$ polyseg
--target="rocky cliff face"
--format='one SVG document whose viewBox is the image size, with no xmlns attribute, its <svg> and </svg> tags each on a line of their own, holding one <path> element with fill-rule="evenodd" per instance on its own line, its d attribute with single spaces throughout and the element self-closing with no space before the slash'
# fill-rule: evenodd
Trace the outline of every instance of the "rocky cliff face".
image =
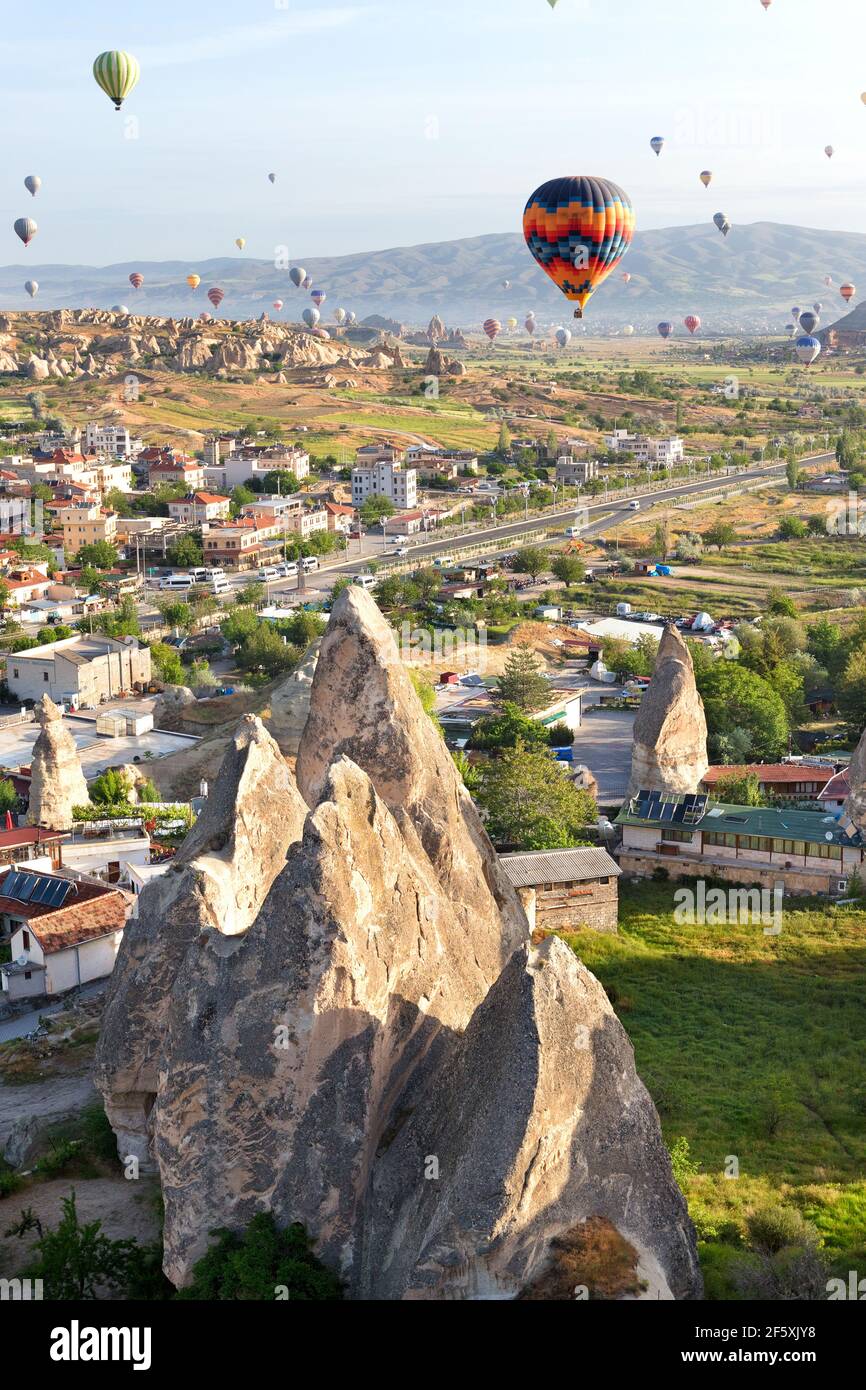
<svg viewBox="0 0 866 1390">
<path fill-rule="evenodd" d="M 280 1224 L 301 1220 L 355 1298 L 515 1297 L 544 1275 L 561 1240 L 599 1216 L 629 1242 L 650 1296 L 694 1297 L 700 1290 L 693 1234 L 672 1176 L 653 1105 L 635 1073 L 630 1045 L 599 984 L 560 941 L 530 947 L 526 919 L 442 742 L 399 662 L 393 638 L 370 597 L 355 587 L 338 599 L 315 666 L 295 783 L 276 745 L 256 719 L 247 719 L 216 783 L 215 794 L 170 873 L 147 887 L 122 949 L 98 1054 L 96 1075 L 123 1153 L 136 1152 L 158 1164 L 166 1207 L 166 1271 L 181 1284 L 218 1225 L 240 1229 L 261 1209 L 271 1210 Z"/>
<path fill-rule="evenodd" d="M 848 768 L 849 793 L 844 804 L 843 812 L 853 821 L 862 836 L 866 836 L 866 730 L 859 741 Z"/>
<path fill-rule="evenodd" d="M 41 728 L 34 745 L 31 765 L 32 777 L 27 820 L 28 825 L 64 830 L 71 829 L 73 823 L 72 812 L 74 807 L 86 805 L 89 799 L 86 781 L 83 775 L 74 739 L 64 722 L 61 711 L 46 694 L 36 705 L 36 716 Z"/>
<path fill-rule="evenodd" d="M 673 793 L 692 793 L 696 791 L 709 766 L 707 752 L 707 727 L 702 701 L 696 687 L 692 659 L 686 643 L 675 628 L 669 626 L 662 635 L 652 680 L 644 695 L 635 720 L 629 796 L 644 788 Z"/>
</svg>

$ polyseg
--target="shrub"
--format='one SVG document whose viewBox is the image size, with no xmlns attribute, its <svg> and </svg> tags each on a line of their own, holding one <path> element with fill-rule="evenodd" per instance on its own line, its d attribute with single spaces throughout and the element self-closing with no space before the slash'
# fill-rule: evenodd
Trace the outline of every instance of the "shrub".
<svg viewBox="0 0 866 1390">
<path fill-rule="evenodd" d="M 194 1267 L 190 1284 L 177 1294 L 180 1300 L 241 1301 L 274 1301 L 278 1289 L 285 1289 L 291 1301 L 339 1301 L 342 1297 L 342 1288 L 338 1277 L 323 1266 L 313 1253 L 312 1243 L 303 1226 L 296 1222 L 283 1231 L 277 1229 L 271 1213 L 260 1213 L 254 1217 L 241 1237 L 226 1230 L 213 1231 L 216 1242 Z"/>
<path fill-rule="evenodd" d="M 771 1255 L 776 1254 L 788 1247 L 817 1247 L 819 1240 L 817 1229 L 794 1207 L 777 1204 L 756 1210 L 748 1216 L 746 1224 L 751 1243 L 759 1251 Z"/>
<path fill-rule="evenodd" d="M 699 1164 L 691 1158 L 689 1140 L 684 1136 L 679 1136 L 671 1145 L 669 1150 L 674 1178 L 680 1187 L 699 1172 Z"/>
</svg>

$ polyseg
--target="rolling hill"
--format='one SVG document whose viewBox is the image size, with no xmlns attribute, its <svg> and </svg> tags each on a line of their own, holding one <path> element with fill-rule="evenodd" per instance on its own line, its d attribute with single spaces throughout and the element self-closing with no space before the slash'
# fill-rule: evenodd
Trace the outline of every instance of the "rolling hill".
<svg viewBox="0 0 866 1390">
<path fill-rule="evenodd" d="M 612 329 L 630 321 L 639 329 L 653 327 L 659 318 L 681 319 L 687 312 L 701 315 L 707 331 L 736 329 L 781 330 L 790 318 L 790 306 L 824 302 L 823 327 L 847 311 L 837 289 L 845 280 L 866 284 L 866 235 L 818 230 L 770 223 L 735 226 L 725 240 L 710 223 L 639 232 L 621 268 L 632 272 L 628 287 L 617 270 L 590 305 L 588 328 Z M 531 259 L 520 234 L 501 234 L 342 256 L 299 258 L 318 286 L 327 291 L 323 322 L 338 304 L 354 310 L 359 318 L 376 313 L 419 325 L 438 312 L 449 324 L 475 328 L 488 315 L 523 318 L 531 307 L 542 322 L 570 320 L 571 308 Z M 195 263 L 185 261 L 121 263 L 104 267 L 29 264 L 0 267 L 0 306 L 9 309 L 127 305 L 135 312 L 178 315 L 197 314 L 207 307 L 206 288 L 217 284 L 227 292 L 221 313 L 238 318 L 270 312 L 273 299 L 284 299 L 283 318 L 298 319 L 308 295 L 293 288 L 286 269 L 275 270 L 273 263 L 238 256 Z M 31 302 L 22 286 L 28 276 L 40 282 L 39 297 Z M 127 281 L 133 269 L 145 275 L 145 287 L 136 293 Z M 202 284 L 194 295 L 184 281 L 191 269 L 202 275 Z M 827 274 L 833 276 L 833 288 L 823 285 Z"/>
</svg>

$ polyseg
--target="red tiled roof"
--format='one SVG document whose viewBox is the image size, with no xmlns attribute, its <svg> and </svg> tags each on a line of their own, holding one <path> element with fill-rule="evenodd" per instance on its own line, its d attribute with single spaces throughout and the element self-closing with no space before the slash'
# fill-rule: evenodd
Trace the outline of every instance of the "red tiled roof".
<svg viewBox="0 0 866 1390">
<path fill-rule="evenodd" d="M 848 769 L 846 768 L 831 777 L 818 795 L 818 800 L 827 799 L 825 800 L 845 799 L 850 793 L 850 785 Z"/>
<path fill-rule="evenodd" d="M 356 510 L 352 507 L 325 501 L 324 508 L 328 512 L 335 515 L 343 515 L 354 516 Z"/>
<path fill-rule="evenodd" d="M 0 912 L 26 921 L 45 953 L 50 954 L 122 929 L 126 919 L 126 900 L 119 890 L 88 882 L 76 881 L 63 907 L 52 908 L 41 904 L 25 903 L 3 895 L 1 890 L 10 870 L 0 876 Z M 59 875 L 45 875 L 54 878 L 63 877 Z"/>
<path fill-rule="evenodd" d="M 731 765 L 714 766 L 709 768 L 703 779 L 705 784 L 712 785 L 722 779 L 730 777 L 742 777 L 754 774 L 761 783 L 789 783 L 812 782 L 823 785 L 827 777 L 827 768 L 808 764 L 758 764 L 754 765 Z"/>
<path fill-rule="evenodd" d="M 215 504 L 230 503 L 230 498 L 220 495 L 203 492 L 196 492 L 193 496 L 193 501 L 204 504 Z"/>
<path fill-rule="evenodd" d="M 38 844 L 55 840 L 62 837 L 65 832 L 36 827 L 32 828 L 20 827 L 10 830 L 0 830 L 0 849 L 18 848 L 25 845 Z"/>
</svg>

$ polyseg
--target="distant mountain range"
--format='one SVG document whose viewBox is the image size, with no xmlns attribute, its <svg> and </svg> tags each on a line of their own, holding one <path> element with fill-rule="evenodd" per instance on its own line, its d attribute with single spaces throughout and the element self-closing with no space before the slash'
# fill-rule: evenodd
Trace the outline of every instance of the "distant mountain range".
<svg viewBox="0 0 866 1390">
<path fill-rule="evenodd" d="M 725 240 L 708 218 L 707 224 L 638 232 L 628 256 L 589 305 L 587 327 L 610 330 L 632 322 L 639 331 L 666 317 L 677 322 L 691 312 L 703 317 L 705 332 L 745 329 L 781 331 L 789 320 L 791 306 L 823 301 L 822 325 L 826 327 L 847 311 L 838 287 L 847 280 L 866 287 L 866 235 L 762 223 L 734 227 Z M 476 329 L 486 316 L 523 318 L 533 308 L 541 323 L 571 321 L 572 309 L 532 260 L 520 234 L 507 233 L 344 256 L 300 258 L 300 262 L 326 294 L 323 324 L 338 305 L 355 311 L 359 319 L 375 314 L 423 325 L 436 312 L 450 325 Z M 181 316 L 209 309 L 205 294 L 215 284 L 225 291 L 222 315 L 243 318 L 265 313 L 295 321 L 310 299 L 291 285 L 287 269 L 276 270 L 271 262 L 236 257 L 198 262 L 129 262 L 103 267 L 33 264 L 0 267 L 0 304 L 5 309 L 127 306 L 134 312 Z M 39 281 L 39 296 L 33 302 L 22 288 L 27 277 Z M 127 280 L 133 270 L 144 274 L 144 288 L 136 293 Z M 191 270 L 203 277 L 200 288 L 192 294 L 185 282 Z M 273 299 L 285 301 L 281 315 L 272 309 Z M 633 277 L 627 286 L 620 277 L 626 268 Z M 825 275 L 833 276 L 833 288 L 824 286 Z"/>
</svg>

